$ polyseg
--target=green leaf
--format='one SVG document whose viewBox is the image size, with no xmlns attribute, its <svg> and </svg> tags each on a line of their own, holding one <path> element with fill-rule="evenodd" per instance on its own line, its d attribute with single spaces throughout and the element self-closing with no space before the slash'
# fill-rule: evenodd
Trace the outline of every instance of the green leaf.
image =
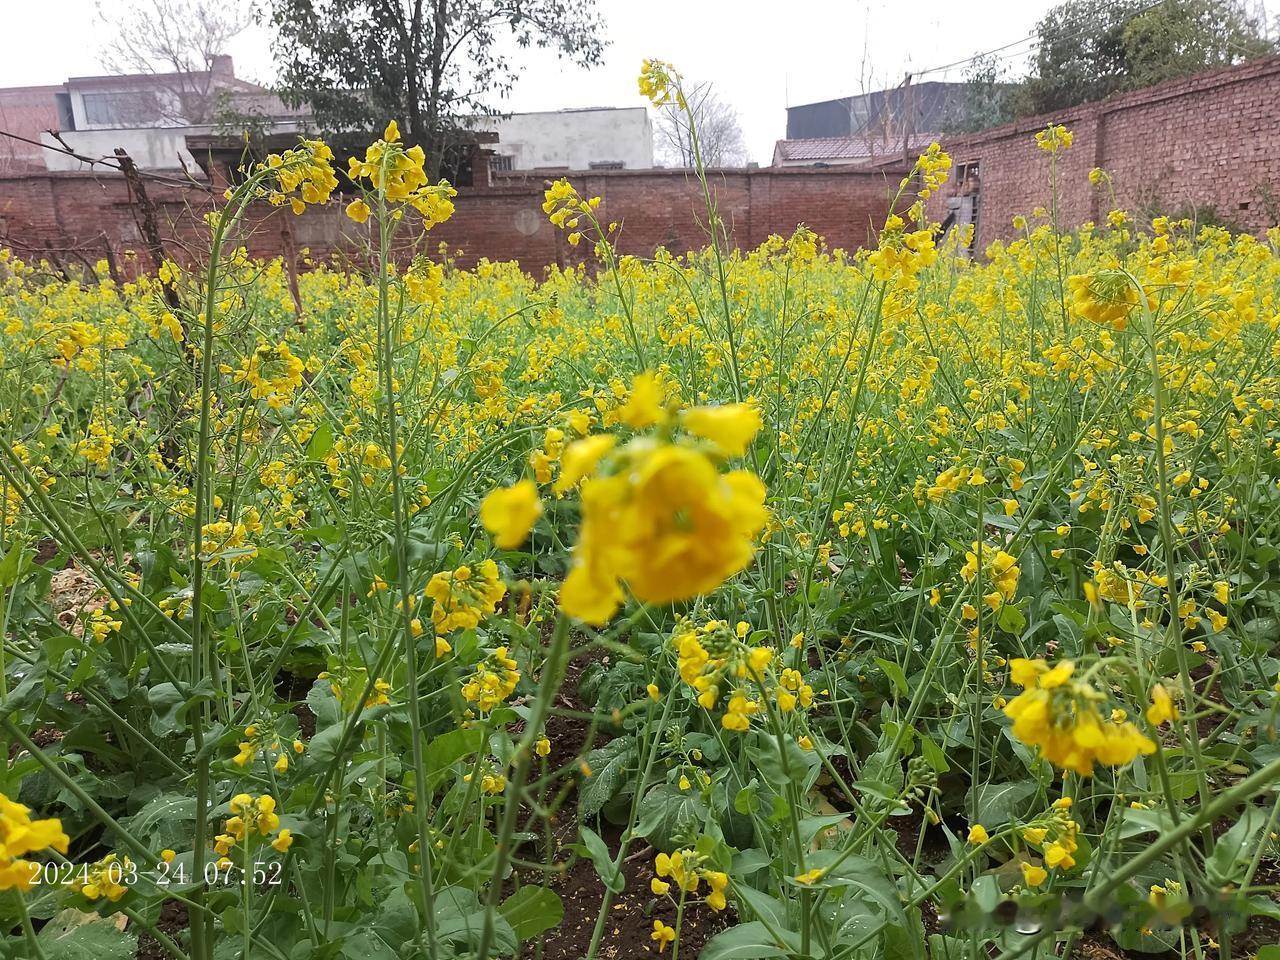
<svg viewBox="0 0 1280 960">
<path fill-rule="evenodd" d="M 809 844 L 818 833 L 825 830 L 843 823 L 848 823 L 851 829 L 852 823 L 847 814 L 839 813 L 830 815 L 804 817 L 800 819 L 799 824 L 801 840 L 805 845 Z"/>
<path fill-rule="evenodd" d="M 393 947 L 412 941 L 418 935 L 419 917 L 415 906 L 403 887 L 395 887 L 382 898 L 377 914 L 377 923 L 373 925 L 380 939 Z"/>
<path fill-rule="evenodd" d="M 1247 805 L 1238 821 L 1216 841 L 1212 852 L 1206 861 L 1206 873 L 1210 882 L 1217 886 L 1241 883 L 1260 841 L 1260 836 L 1268 821 L 1268 814 L 1260 808 Z"/>
<path fill-rule="evenodd" d="M 1037 784 L 1031 781 L 1019 781 L 1010 783 L 982 784 L 969 792 L 969 808 L 973 822 L 981 823 L 988 829 L 999 828 L 1021 816 L 1027 810 L 1027 801 L 1039 791 Z"/>
<path fill-rule="evenodd" d="M 47 957 L 56 957 L 60 960 L 133 960 L 137 950 L 136 936 L 119 930 L 109 919 L 94 919 L 82 923 L 78 911 L 69 911 L 73 915 L 64 920 L 66 913 L 61 914 L 42 929 L 38 938 Z"/>
<path fill-rule="evenodd" d="M 1004 632 L 1015 635 L 1021 635 L 1026 626 L 1026 618 L 1022 612 L 1015 604 L 1003 604 L 997 617 L 997 626 Z"/>
<path fill-rule="evenodd" d="M 437 939 L 443 942 L 461 943 L 476 949 L 484 921 L 484 912 L 474 891 L 458 886 L 451 886 L 437 891 L 433 913 Z M 494 937 L 492 946 L 498 955 L 514 954 L 519 945 L 513 929 L 504 917 L 498 915 L 493 922 Z"/>
<path fill-rule="evenodd" d="M 312 436 L 307 447 L 307 457 L 314 460 L 322 460 L 333 447 L 333 430 L 327 421 L 321 423 Z"/>
<path fill-rule="evenodd" d="M 309 743 L 307 749 L 307 757 L 311 762 L 321 765 L 326 765 L 334 761 L 337 757 L 345 723 L 334 723 L 316 734 Z M 352 735 L 351 741 L 359 744 L 359 723 Z"/>
<path fill-rule="evenodd" d="M 1127 839 L 1147 833 L 1162 833 L 1172 829 L 1173 825 L 1169 815 L 1165 810 L 1128 808 L 1123 811 L 1123 822 L 1120 828 L 1119 839 Z"/>
<path fill-rule="evenodd" d="M 993 913 L 1003 898 L 997 878 L 990 874 L 985 874 L 976 878 L 972 887 L 972 894 L 977 905 L 985 914 L 989 915 Z"/>
<path fill-rule="evenodd" d="M 892 682 L 896 692 L 900 695 L 905 695 L 910 691 L 905 674 L 900 666 L 896 663 L 876 656 L 875 662 Z"/>
<path fill-rule="evenodd" d="M 549 929 L 559 926 L 563 919 L 564 909 L 561 899 L 555 892 L 546 887 L 523 886 L 500 905 L 499 912 L 510 925 L 519 940 L 526 941 Z"/>
<path fill-rule="evenodd" d="M 1250 916 L 1263 916 L 1275 920 L 1280 920 L 1280 904 L 1266 896 L 1249 897 L 1245 912 Z"/>
<path fill-rule="evenodd" d="M 733 804 L 737 813 L 744 815 L 749 815 L 756 812 L 760 809 L 760 803 L 758 795 L 758 782 L 754 777 L 751 782 L 740 790 L 735 796 Z"/>
<path fill-rule="evenodd" d="M 922 734 L 920 738 L 921 754 L 930 767 L 937 773 L 947 773 L 951 768 L 944 752 L 929 736 Z"/>
<path fill-rule="evenodd" d="M 755 916 L 775 929 L 784 928 L 787 922 L 787 908 L 785 903 L 779 899 L 743 883 L 735 883 L 733 890 L 734 898 L 747 905 Z"/>
<path fill-rule="evenodd" d="M 800 939 L 798 934 L 782 928 L 775 928 L 782 940 L 777 940 L 765 925 L 757 920 L 722 931 L 706 943 L 699 955 L 699 960 L 761 960 L 765 958 L 785 956 L 790 953 L 799 953 Z"/>
<path fill-rule="evenodd" d="M 29 566 L 31 558 L 34 554 L 25 550 L 22 540 L 15 537 L 10 548 L 0 561 L 0 590 L 6 589 L 13 586 Z"/>
<path fill-rule="evenodd" d="M 603 747 L 591 751 L 585 759 L 593 774 L 583 779 L 578 787 L 579 814 L 583 819 L 594 817 L 622 787 L 633 762 L 637 760 L 634 737 L 624 736 L 615 739 Z"/>
<path fill-rule="evenodd" d="M 807 788 L 811 774 L 816 780 L 817 770 L 820 761 L 816 754 L 803 751 L 791 736 L 784 735 L 783 748 L 786 752 L 787 766 L 785 772 L 780 757 L 777 738 L 771 734 L 757 733 L 747 746 L 747 755 L 765 781 L 779 787 L 790 780 Z"/>
<path fill-rule="evenodd" d="M 180 692 L 173 683 L 163 682 L 151 687 L 147 692 L 148 703 L 152 711 L 150 723 L 154 733 L 161 735 L 172 734 L 181 729 L 179 716 L 185 702 Z"/>
<path fill-rule="evenodd" d="M 144 805 L 137 813 L 121 822 L 136 836 L 147 838 L 153 848 L 171 847 L 179 849 L 184 836 L 189 837 L 196 810 L 195 798 L 175 793 L 164 793 Z"/>
<path fill-rule="evenodd" d="M 333 696 L 328 684 L 323 682 L 316 682 L 307 693 L 306 704 L 316 718 L 318 728 L 324 728 L 339 722 L 341 718 L 341 710 L 337 698 Z"/>
<path fill-rule="evenodd" d="M 732 874 L 736 877 L 746 877 L 773 864 L 773 858 L 765 851 L 758 848 L 749 848 L 734 854 L 732 861 Z"/>
<path fill-rule="evenodd" d="M 428 783 L 434 781 L 460 759 L 474 755 L 482 749 L 484 740 L 483 730 L 477 728 L 451 730 L 433 738 L 427 743 L 423 754 Z"/>
<path fill-rule="evenodd" d="M 589 827 L 580 823 L 579 828 L 583 842 L 582 848 L 591 861 L 606 887 L 614 893 L 620 893 L 624 889 L 625 879 L 620 870 L 615 869 L 612 856 L 603 839 Z"/>
<path fill-rule="evenodd" d="M 698 792 L 693 790 L 683 791 L 676 786 L 668 783 L 663 783 L 650 790 L 639 803 L 636 835 L 647 839 L 659 850 L 673 850 L 677 842 L 699 832 L 708 816 L 708 809 Z"/>
</svg>

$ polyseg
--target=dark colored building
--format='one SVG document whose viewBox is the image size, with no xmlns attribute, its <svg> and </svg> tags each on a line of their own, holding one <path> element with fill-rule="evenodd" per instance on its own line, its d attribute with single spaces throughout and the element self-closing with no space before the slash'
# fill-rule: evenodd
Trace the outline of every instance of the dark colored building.
<svg viewBox="0 0 1280 960">
<path fill-rule="evenodd" d="M 968 84 L 961 82 L 920 82 L 865 94 L 787 108 L 786 139 L 791 140 L 862 136 L 884 137 L 901 136 L 904 132 L 921 133 L 942 131 L 949 126 L 949 120 L 962 112 L 968 96 Z"/>
</svg>

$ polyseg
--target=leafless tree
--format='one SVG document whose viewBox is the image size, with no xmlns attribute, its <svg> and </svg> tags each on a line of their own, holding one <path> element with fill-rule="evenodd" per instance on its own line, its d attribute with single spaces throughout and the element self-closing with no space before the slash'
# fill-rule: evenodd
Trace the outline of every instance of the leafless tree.
<svg viewBox="0 0 1280 960">
<path fill-rule="evenodd" d="M 138 0 L 117 14 L 98 1 L 98 18 L 113 34 L 99 56 L 105 68 L 115 74 L 149 74 L 153 79 L 149 93 L 139 95 L 137 105 L 120 103 L 120 113 L 136 111 L 137 117 L 121 116 L 121 122 L 162 120 L 169 123 L 204 124 L 213 122 L 220 106 L 225 82 L 214 70 L 216 57 L 226 52 L 227 44 L 250 24 L 251 12 L 242 0 Z"/>
<path fill-rule="evenodd" d="M 711 85 L 703 83 L 692 86 L 687 93 L 696 125 L 703 163 L 708 167 L 744 166 L 748 158 L 748 152 L 736 110 L 718 97 Z M 661 109 L 655 124 L 655 151 L 660 161 L 668 166 L 693 167 L 693 145 L 687 116 L 674 105 Z"/>
</svg>

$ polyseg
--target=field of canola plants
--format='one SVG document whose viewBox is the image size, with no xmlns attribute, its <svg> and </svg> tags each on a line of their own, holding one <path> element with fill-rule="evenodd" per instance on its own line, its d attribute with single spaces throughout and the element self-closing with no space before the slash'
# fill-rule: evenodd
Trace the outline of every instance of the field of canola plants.
<svg viewBox="0 0 1280 960">
<path fill-rule="evenodd" d="M 923 215 L 952 165 L 936 144 L 921 156 L 873 252 L 830 252 L 805 228 L 749 252 L 732 251 L 702 164 L 709 247 L 691 256 L 620 257 L 606 209 L 561 179 L 546 194 L 546 215 L 592 263 L 534 280 L 516 265 L 390 258 L 453 214 L 449 185 L 427 183 L 420 149 L 402 146 L 394 123 L 348 170 L 361 192 L 340 202 L 371 237 L 367 270 L 319 265 L 301 277 L 298 313 L 280 263 L 254 263 L 243 254 L 241 218 L 248 205 L 339 203 L 332 152 L 315 140 L 254 166 L 209 221 L 209 261 L 125 283 L 71 279 L 0 254 L 0 704 L 0 735 L 10 760 L 0 783 L 0 900 L 4 956 L 37 960 L 583 957 L 796 958 L 1235 957 L 1280 955 L 1280 741 L 1280 231 L 1263 239 L 1118 212 L 1072 233 L 1056 228 L 1053 197 L 973 263 Z M 640 86 L 655 104 L 684 104 L 678 73 L 646 62 Z M 1035 138 L 1053 166 L 1072 135 L 1052 126 Z"/>
</svg>

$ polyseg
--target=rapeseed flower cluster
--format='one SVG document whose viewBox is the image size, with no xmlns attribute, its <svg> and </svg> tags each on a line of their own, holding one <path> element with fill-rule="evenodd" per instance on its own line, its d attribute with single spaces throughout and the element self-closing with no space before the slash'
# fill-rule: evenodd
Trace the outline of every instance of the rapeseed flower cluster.
<svg viewBox="0 0 1280 960">
<path fill-rule="evenodd" d="M 224 372 L 232 373 L 234 382 L 245 382 L 251 387 L 250 394 L 253 399 L 264 400 L 271 409 L 277 410 L 287 404 L 302 384 L 305 362 L 294 355 L 286 342 L 280 342 L 273 346 L 262 344 L 247 358 L 242 360 L 238 369 L 224 368 Z"/>
<path fill-rule="evenodd" d="M 1067 281 L 1071 299 L 1071 308 L 1074 314 L 1093 323 L 1118 331 L 1124 331 L 1128 326 L 1130 315 L 1139 303 L 1139 297 L 1129 277 L 1117 271 L 1101 271 L 1091 275 L 1075 275 L 1068 277 Z"/>
<path fill-rule="evenodd" d="M 478 664 L 472 676 L 463 684 L 461 691 L 463 698 L 473 704 L 483 714 L 487 714 L 506 700 L 516 688 L 521 676 L 517 662 L 508 655 L 508 648 L 504 646 L 496 649 Z"/>
<path fill-rule="evenodd" d="M 333 153 L 329 146 L 320 140 L 303 139 L 299 147 L 289 149 L 280 154 L 269 154 L 258 170 L 270 173 L 260 190 L 273 205 L 289 204 L 294 214 L 302 214 L 308 205 L 325 204 L 338 186 L 336 175 L 332 165 Z M 227 198 L 232 194 L 228 189 Z"/>
<path fill-rule="evenodd" d="M 974 541 L 971 550 L 965 552 L 965 564 L 961 567 L 960 575 L 965 582 L 972 583 L 981 575 L 985 578 L 979 589 L 988 585 L 993 589 L 983 595 L 984 602 L 994 611 L 998 610 L 1006 603 L 1012 602 L 1015 596 L 1021 571 L 1015 558 L 1003 550 L 987 544 Z"/>
<path fill-rule="evenodd" d="M 224 821 L 224 832 L 214 838 L 214 852 L 220 856 L 220 866 L 230 866 L 229 856 L 234 847 L 250 844 L 256 839 L 276 834 L 270 845 L 279 852 L 284 853 L 291 847 L 294 837 L 289 829 L 280 829 L 280 818 L 276 812 L 277 804 L 275 798 L 269 795 L 254 796 L 245 792 L 232 797 L 229 805 L 232 816 Z"/>
<path fill-rule="evenodd" d="M 77 870 L 69 885 L 71 889 L 81 894 L 90 901 L 101 899 L 105 899 L 113 903 L 119 901 L 128 891 L 128 886 L 125 880 L 136 873 L 133 863 L 127 856 L 122 857 L 113 852 L 101 859 Z"/>
<path fill-rule="evenodd" d="M 271 764 L 274 771 L 279 775 L 288 771 L 290 763 L 290 754 L 301 755 L 305 749 L 304 743 L 296 738 L 283 747 L 281 739 L 268 725 L 250 724 L 244 728 L 244 739 L 239 742 L 238 751 L 232 761 L 238 766 L 246 769 L 261 753 L 274 758 Z M 341 690 L 333 683 L 334 696 L 339 696 Z"/>
<path fill-rule="evenodd" d="M 708 710 L 716 709 L 724 689 L 730 691 L 720 722 L 724 729 L 744 733 L 750 728 L 751 718 L 762 712 L 763 706 L 757 698 L 761 693 L 773 700 L 782 713 L 790 713 L 798 707 L 808 709 L 814 704 L 814 690 L 798 669 L 787 667 L 775 672 L 778 656 L 772 647 L 753 645 L 745 641 L 751 632 L 750 624 L 741 621 L 732 629 L 725 621 L 711 620 L 699 627 L 686 623 L 677 628 L 671 641 L 677 655 L 678 671 L 683 682 L 695 691 L 699 705 Z"/>
<path fill-rule="evenodd" d="M 457 191 L 445 181 L 430 185 L 425 169 L 425 154 L 421 146 L 415 145 L 406 149 L 400 142 L 400 133 L 396 120 L 388 122 L 383 138 L 368 145 L 363 161 L 354 157 L 349 158 L 348 175 L 352 181 L 368 180 L 373 190 L 380 193 L 390 203 L 410 206 L 421 215 L 425 231 L 450 219 L 454 211 L 453 199 Z M 359 198 L 350 202 L 346 209 L 347 215 L 356 222 L 363 223 L 370 217 L 371 209 L 366 201 Z M 402 212 L 398 209 L 392 212 L 392 217 L 398 219 Z"/>
<path fill-rule="evenodd" d="M 524 479 L 509 487 L 496 489 L 487 495 L 481 505 L 480 518 L 485 528 L 493 535 L 495 547 L 508 550 L 517 548 L 526 540 L 535 522 L 542 513 L 542 505 L 538 495 L 537 486 L 532 480 Z"/>
<path fill-rule="evenodd" d="M 506 594 L 506 586 L 501 579 L 497 565 L 493 560 L 484 560 L 474 569 L 469 565 L 460 566 L 451 571 L 440 571 L 432 576 L 424 591 L 424 596 L 432 601 L 431 622 L 437 634 L 443 636 L 455 630 L 474 629 L 486 617 L 494 612 L 498 603 Z"/>
<path fill-rule="evenodd" d="M 1051 125 L 1036 133 L 1035 140 L 1037 146 L 1042 150 L 1049 153 L 1055 153 L 1069 149 L 1073 142 L 1073 133 L 1062 125 Z"/>
<path fill-rule="evenodd" d="M 672 64 L 657 59 L 644 59 L 638 82 L 639 93 L 648 99 L 654 107 L 662 108 L 673 104 L 683 111 L 687 107 L 681 85 L 681 77 Z"/>
<path fill-rule="evenodd" d="M 1104 719 L 1099 708 L 1107 698 L 1086 681 L 1072 679 L 1075 667 L 1072 661 L 1063 661 L 1051 668 L 1045 661 L 1017 658 L 1009 662 L 1012 681 L 1025 689 L 1003 709 L 1014 722 L 1013 734 L 1024 743 L 1037 747 L 1043 757 L 1059 768 L 1073 771 L 1083 776 L 1092 776 L 1095 764 L 1120 766 L 1132 762 L 1137 756 L 1154 752 L 1155 744 L 1127 720 L 1108 715 Z"/>
<path fill-rule="evenodd" d="M 567 231 L 567 241 L 574 247 L 580 243 L 585 227 L 592 226 L 597 234 L 602 234 L 595 214 L 601 203 L 601 197 L 583 199 L 567 179 L 559 178 L 546 189 L 542 208 L 553 225 Z"/>
<path fill-rule="evenodd" d="M 1039 848 L 1044 865 L 1050 869 L 1070 870 L 1077 864 L 1073 855 L 1079 850 L 1077 836 L 1082 827 L 1073 817 L 1071 811 L 1073 803 L 1071 797 L 1064 797 L 1054 802 L 1048 816 L 1022 829 L 1020 835 L 1022 840 L 1034 847 Z"/>
<path fill-rule="evenodd" d="M 652 374 L 641 374 L 618 415 L 622 423 L 637 431 L 658 428 L 618 446 L 616 434 L 601 434 L 583 438 L 565 447 L 556 488 L 561 491 L 581 482 L 582 519 L 570 571 L 561 590 L 560 605 L 565 612 L 597 627 L 609 621 L 623 600 L 623 582 L 640 602 L 667 603 L 707 593 L 751 562 L 756 536 L 766 522 L 765 488 L 756 475 L 746 470 L 719 472 L 718 462 L 742 452 L 760 427 L 759 413 L 748 404 L 736 404 L 724 409 L 692 409 L 679 421 L 689 436 L 675 437 L 673 417 Z"/>
<path fill-rule="evenodd" d="M 705 899 L 706 904 L 714 911 L 724 910 L 727 904 L 726 892 L 729 881 L 726 873 L 709 867 L 707 858 L 692 848 L 675 851 L 671 854 L 657 853 L 654 863 L 655 876 L 650 883 L 651 891 L 660 897 L 670 893 L 672 886 L 686 894 L 697 894 L 702 883 L 706 883 L 709 889 Z"/>
<path fill-rule="evenodd" d="M 15 889 L 24 893 L 34 886 L 38 865 L 23 858 L 28 854 L 51 848 L 63 854 L 67 854 L 69 838 L 63 830 L 61 821 L 55 818 L 31 820 L 29 808 L 0 793 L 0 890 Z"/>
</svg>

